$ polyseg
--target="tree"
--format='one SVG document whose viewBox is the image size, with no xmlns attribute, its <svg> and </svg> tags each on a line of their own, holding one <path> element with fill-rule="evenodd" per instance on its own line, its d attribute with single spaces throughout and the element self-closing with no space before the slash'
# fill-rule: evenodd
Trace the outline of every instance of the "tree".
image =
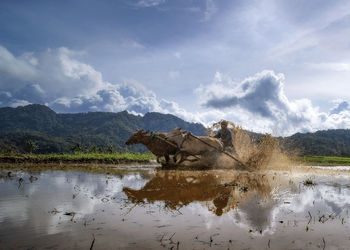
<svg viewBox="0 0 350 250">
<path fill-rule="evenodd" d="M 90 149 L 89 151 L 90 153 L 94 153 L 98 152 L 98 149 L 96 145 L 93 145 Z"/>
<path fill-rule="evenodd" d="M 115 151 L 115 147 L 112 145 L 110 143 L 106 149 L 106 152 L 109 153 L 114 153 Z"/>
<path fill-rule="evenodd" d="M 28 140 L 26 143 L 25 147 L 25 151 L 28 153 L 32 153 L 39 148 L 37 144 L 33 141 L 32 140 Z"/>
<path fill-rule="evenodd" d="M 71 149 L 74 153 L 78 152 L 82 152 L 83 151 L 83 147 L 81 143 L 78 142 L 74 144 L 71 148 Z"/>
</svg>

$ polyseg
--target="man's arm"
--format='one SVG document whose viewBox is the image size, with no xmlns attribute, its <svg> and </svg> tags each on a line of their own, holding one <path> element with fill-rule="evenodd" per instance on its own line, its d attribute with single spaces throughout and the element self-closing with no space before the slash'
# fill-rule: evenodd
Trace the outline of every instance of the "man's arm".
<svg viewBox="0 0 350 250">
<path fill-rule="evenodd" d="M 221 138 L 221 130 L 219 130 L 214 136 L 214 138 Z"/>
</svg>

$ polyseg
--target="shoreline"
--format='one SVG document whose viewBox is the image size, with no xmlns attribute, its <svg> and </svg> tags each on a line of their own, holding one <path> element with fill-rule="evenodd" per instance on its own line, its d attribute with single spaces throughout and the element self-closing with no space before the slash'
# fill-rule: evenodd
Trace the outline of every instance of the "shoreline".
<svg viewBox="0 0 350 250">
<path fill-rule="evenodd" d="M 154 155 L 150 154 L 130 153 L 79 153 L 75 154 L 0 154 L 0 163 L 24 164 L 28 163 L 35 164 L 48 164 L 52 163 L 57 164 L 115 164 L 119 165 L 122 164 L 133 164 L 131 163 L 147 164 L 151 162 L 155 159 Z"/>
<path fill-rule="evenodd" d="M 136 153 L 84 153 L 79 152 L 72 154 L 0 154 L 0 168 L 6 167 L 7 168 L 45 168 L 49 169 L 53 168 L 68 169 L 79 169 L 83 168 L 100 169 L 127 169 L 134 168 L 141 169 L 147 167 L 155 168 L 156 167 L 162 167 L 161 164 L 157 163 L 153 154 L 148 153 L 144 154 Z M 297 165 L 305 167 L 320 167 L 325 166 L 331 168 L 350 166 L 350 158 L 346 157 L 309 156 L 303 156 L 301 157 L 292 157 L 291 160 L 295 166 Z M 174 168 L 180 170 L 183 168 Z"/>
<path fill-rule="evenodd" d="M 52 163 L 54 162 L 48 163 L 6 163 L 0 162 L 0 171 L 28 171 L 33 172 L 40 171 L 79 171 L 95 173 L 115 174 L 127 171 L 127 172 L 134 171 L 140 172 L 141 171 L 147 171 L 162 167 L 157 163 L 152 161 L 145 163 L 139 163 L 133 162 L 121 164 L 112 164 L 90 163 Z"/>
</svg>

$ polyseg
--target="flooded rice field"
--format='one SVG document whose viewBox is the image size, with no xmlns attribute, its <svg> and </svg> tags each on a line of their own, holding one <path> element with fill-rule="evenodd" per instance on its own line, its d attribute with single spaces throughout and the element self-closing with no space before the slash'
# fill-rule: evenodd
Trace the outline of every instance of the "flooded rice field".
<svg viewBox="0 0 350 250">
<path fill-rule="evenodd" d="M 0 249 L 170 249 L 350 249 L 349 215 L 350 203 L 350 174 L 344 169 L 336 171 L 315 168 L 307 171 L 268 171 L 253 173 L 225 170 L 195 171 L 182 171 L 153 169 L 129 170 L 125 169 L 111 173 L 95 173 L 80 171 L 51 171 L 16 170 L 4 169 L 0 170 Z"/>
</svg>

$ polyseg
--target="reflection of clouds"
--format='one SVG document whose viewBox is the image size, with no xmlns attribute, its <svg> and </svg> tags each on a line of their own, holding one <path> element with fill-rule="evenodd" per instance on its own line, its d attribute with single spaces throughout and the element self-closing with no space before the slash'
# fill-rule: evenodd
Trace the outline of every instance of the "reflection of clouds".
<svg viewBox="0 0 350 250">
<path fill-rule="evenodd" d="M 194 218 L 199 217 L 205 225 L 205 229 L 209 230 L 213 229 L 219 225 L 230 224 L 234 223 L 234 220 L 232 218 L 232 211 L 228 213 L 223 214 L 222 216 L 218 216 L 210 211 L 209 209 L 208 211 L 208 205 L 210 205 L 206 202 L 194 202 L 182 209 L 181 210 L 181 211 L 185 210 L 190 212 L 191 216 L 189 217 Z"/>
<path fill-rule="evenodd" d="M 314 190 L 310 189 L 304 189 L 302 193 L 298 194 L 297 193 L 293 195 L 293 194 L 290 195 L 286 194 L 286 198 L 290 201 L 290 204 L 286 205 L 285 206 L 297 213 L 303 212 L 305 208 L 313 202 L 315 198 L 315 194 L 318 196 L 317 192 L 315 193 Z M 285 197 L 281 197 L 282 199 Z"/>
<path fill-rule="evenodd" d="M 258 196 L 254 196 L 249 199 L 245 201 L 242 205 L 237 208 L 236 214 L 234 218 L 236 224 L 241 224 L 249 226 L 253 229 L 260 232 L 272 230 L 271 226 L 273 219 L 273 211 L 275 207 L 276 203 L 272 201 L 263 202 Z"/>
<path fill-rule="evenodd" d="M 57 234 L 65 229 L 62 227 L 58 227 L 59 222 L 71 220 L 72 216 L 63 216 L 64 212 L 76 212 L 74 219 L 76 220 L 88 217 L 93 214 L 105 204 L 100 198 L 107 197 L 110 202 L 112 197 L 117 199 L 123 197 L 122 189 L 124 185 L 136 188 L 140 188 L 148 181 L 141 177 L 139 173 L 128 173 L 121 176 L 117 176 L 92 173 L 61 171 L 46 171 L 41 173 L 38 180 L 32 183 L 28 181 L 30 174 L 26 173 L 16 173 L 16 177 L 11 180 L 0 182 L 0 223 L 6 223 L 8 228 L 16 228 L 23 223 L 23 227 L 38 234 Z M 20 176 L 24 178 L 25 182 L 22 188 L 18 189 L 17 178 Z M 54 209 L 54 208 L 61 212 L 57 214 L 48 213 Z M 76 199 L 72 198 L 75 193 Z"/>
<path fill-rule="evenodd" d="M 311 188 L 301 185 L 299 190 L 292 183 L 286 188 L 278 190 L 274 189 L 275 194 L 274 198 L 269 200 L 263 199 L 257 194 L 253 196 L 248 196 L 239 204 L 237 208 L 219 217 L 214 214 L 207 209 L 208 204 L 196 202 L 191 204 L 186 207 L 192 214 L 201 216 L 204 220 L 207 229 L 211 229 L 215 225 L 222 223 L 224 224 L 230 221 L 246 231 L 252 229 L 257 235 L 261 235 L 272 234 L 275 232 L 280 220 L 285 220 L 289 217 L 285 214 L 292 211 L 291 216 L 304 219 L 307 215 L 307 211 L 314 213 L 318 211 L 329 214 L 339 214 L 347 209 L 350 202 L 350 191 L 349 186 L 343 185 L 329 185 L 323 182 L 321 182 Z M 288 200 L 288 204 L 283 202 Z M 348 179 L 344 178 L 343 181 Z"/>
<path fill-rule="evenodd" d="M 245 176 L 223 172 L 208 172 L 215 174 L 211 176 L 206 172 L 189 171 L 185 175 L 183 171 L 163 171 L 153 176 L 140 173 L 124 173 L 117 176 L 93 173 L 54 171 L 44 171 L 36 182 L 30 183 L 28 179 L 31 174 L 24 173 L 20 175 L 26 181 L 22 188 L 18 189 L 17 178 L 0 182 L 0 234 L 5 229 L 11 228 L 15 232 L 19 230 L 37 235 L 55 234 L 69 230 L 74 231 L 70 216 L 63 216 L 64 212 L 76 212 L 75 220 L 90 222 L 95 216 L 97 220 L 106 221 L 105 229 L 115 228 L 123 215 L 126 219 L 124 229 L 131 225 L 141 225 L 145 228 L 177 223 L 183 227 L 197 226 L 202 227 L 203 231 L 213 231 L 226 228 L 230 229 L 235 228 L 245 232 L 252 229 L 255 236 L 264 235 L 274 234 L 280 227 L 279 221 L 308 220 L 307 210 L 314 216 L 320 211 L 326 214 L 338 214 L 345 210 L 350 202 L 350 189 L 347 178 L 336 178 L 337 184 L 328 184 L 335 179 L 319 176 L 314 178 L 318 185 L 309 188 L 302 185 L 298 188 L 286 180 L 278 180 L 278 175 L 273 181 L 262 178 L 249 178 Z M 126 187 L 151 192 L 155 199 L 150 202 L 151 196 L 145 196 L 148 200 L 129 211 L 133 205 L 122 190 Z M 164 205 L 169 196 L 175 199 L 177 194 L 180 202 L 173 207 Z M 225 206 L 219 206 L 214 202 L 217 197 L 224 197 L 229 196 L 228 202 L 223 202 Z M 48 212 L 55 208 L 62 212 L 55 215 Z M 247 192 L 240 191 L 240 187 L 245 186 L 249 187 Z M 219 217 L 217 212 L 218 208 L 223 210 Z M 182 183 L 183 189 L 179 188 L 178 182 Z M 108 198 L 106 204 L 100 199 Z M 165 191 L 172 191 L 166 195 L 162 196 Z M 261 187 L 265 187 L 265 192 L 261 192 Z M 267 184 L 261 186 L 263 179 Z M 204 183 L 211 183 L 207 188 Z M 116 217 L 111 216 L 114 212 Z M 75 194 L 75 199 L 71 198 Z"/>
<path fill-rule="evenodd" d="M 19 200 L 11 199 L 5 199 L 1 198 L 0 203 L 0 223 L 7 223 L 12 220 L 16 220 L 20 222 L 27 221 L 28 217 L 27 213 L 28 205 L 27 201 L 23 199 Z M 3 192 L 4 190 L 0 191 Z"/>
<path fill-rule="evenodd" d="M 252 229 L 256 235 L 260 235 L 260 229 L 262 236 L 268 234 L 274 234 L 279 223 L 279 218 L 285 217 L 287 211 L 292 211 L 296 218 L 305 218 L 308 210 L 316 212 L 318 209 L 323 213 L 334 214 L 336 215 L 347 209 L 350 202 L 350 191 L 349 187 L 338 187 L 326 185 L 321 183 L 311 188 L 303 187 L 299 190 L 294 190 L 291 186 L 286 190 L 280 190 L 280 194 L 275 199 L 264 201 L 258 195 L 248 197 L 235 209 L 230 211 L 222 216 L 218 217 L 208 211 L 205 204 L 199 203 L 190 204 L 187 208 L 194 214 L 198 214 L 205 219 L 205 224 L 208 230 L 216 223 L 226 223 L 230 221 L 246 231 Z M 289 201 L 290 203 L 285 204 L 284 201 Z"/>
<path fill-rule="evenodd" d="M 350 203 L 350 188 L 345 186 L 341 187 L 328 185 L 322 183 L 318 183 L 317 185 L 309 188 L 307 187 L 301 187 L 300 194 L 293 194 L 286 198 L 291 201 L 289 205 L 283 205 L 297 213 L 300 213 L 306 211 L 307 207 L 312 206 L 314 202 L 315 204 L 318 203 L 324 207 L 335 213 L 338 213 L 345 209 Z"/>
<path fill-rule="evenodd" d="M 135 189 L 139 189 L 143 187 L 143 186 L 149 181 L 145 179 L 138 173 L 133 173 L 135 174 L 130 174 L 126 176 L 125 175 L 122 179 L 123 186 Z M 121 188 L 120 192 L 122 190 Z"/>
</svg>

